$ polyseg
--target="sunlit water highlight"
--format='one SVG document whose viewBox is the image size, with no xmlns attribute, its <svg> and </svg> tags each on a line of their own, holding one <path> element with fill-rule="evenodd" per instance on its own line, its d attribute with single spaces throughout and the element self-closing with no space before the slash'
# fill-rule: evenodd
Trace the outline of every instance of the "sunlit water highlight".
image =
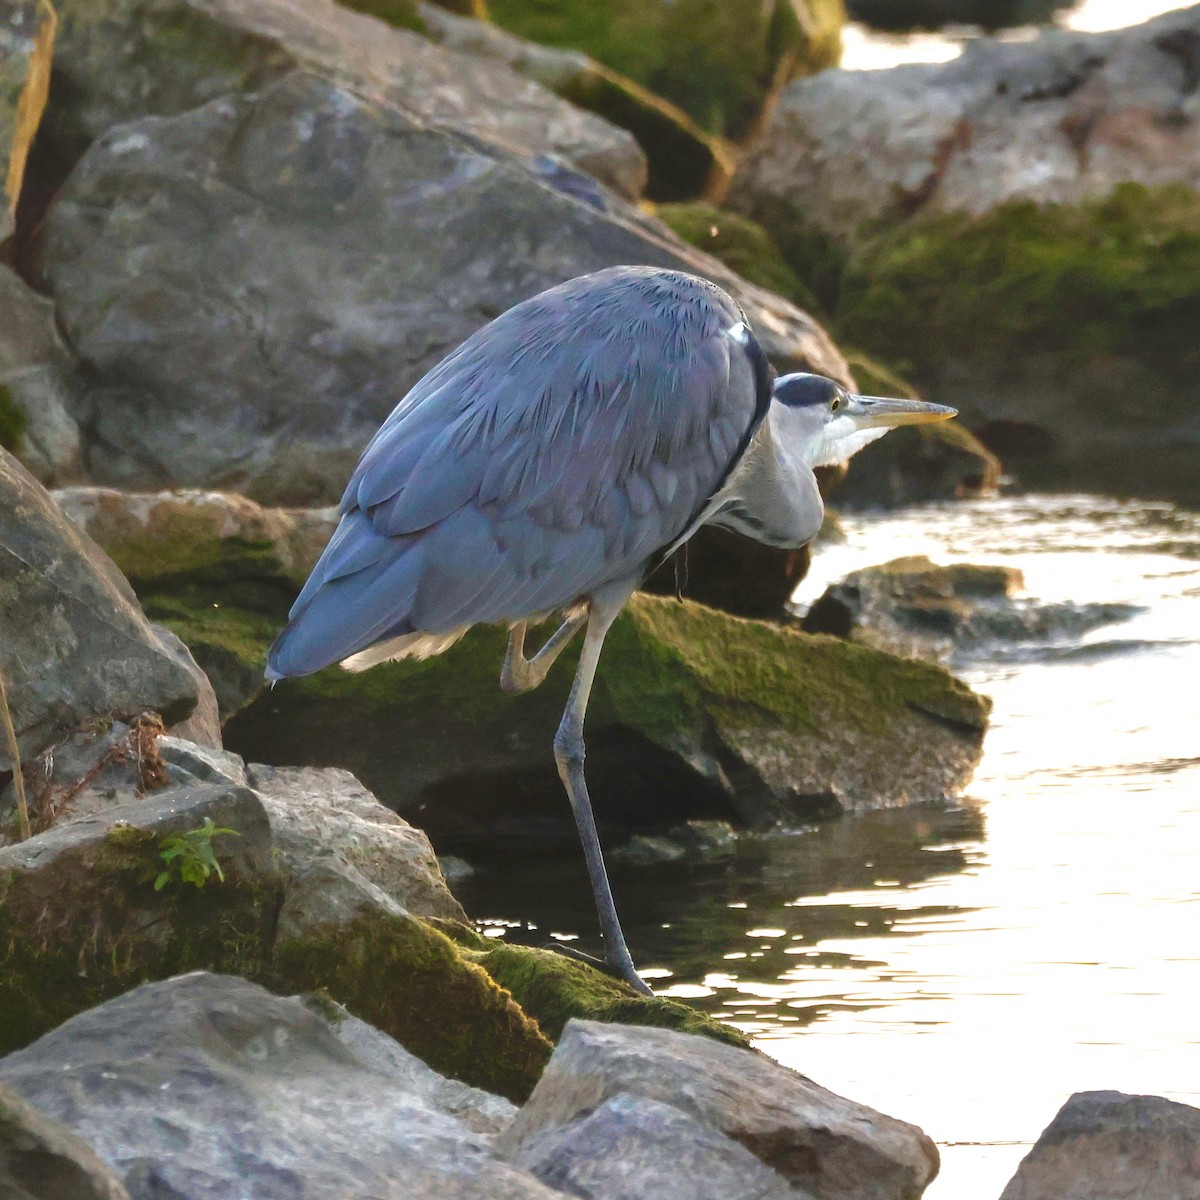
<svg viewBox="0 0 1200 1200">
<path fill-rule="evenodd" d="M 1200 519 L 1162 504 L 1124 504 L 1097 497 L 1039 497 L 929 506 L 899 514 L 848 517 L 846 544 L 822 547 L 800 596 L 810 598 L 846 572 L 903 554 L 924 553 L 940 562 L 986 562 L 1019 566 L 1034 600 L 1138 604 L 1134 617 L 1058 644 L 985 646 L 956 669 L 996 702 L 983 762 L 961 807 L 884 812 L 795 835 L 748 840 L 723 858 L 616 869 L 614 883 L 635 957 L 655 970 L 657 989 L 689 999 L 753 1032 L 766 1052 L 843 1094 L 922 1125 L 942 1146 L 944 1166 L 929 1200 L 992 1200 L 1062 1102 L 1077 1089 L 1113 1088 L 1200 1103 L 1200 1026 L 1194 1016 L 1200 968 Z M 579 863 L 572 859 L 484 873 L 461 891 L 467 908 L 573 936 L 594 951 L 594 919 Z"/>
<path fill-rule="evenodd" d="M 960 56 L 966 42 L 979 35 L 979 31 L 968 28 L 902 35 L 889 35 L 852 22 L 843 31 L 842 67 L 853 70 L 884 69 L 904 64 L 946 62 Z M 1064 28 L 1086 32 L 1100 32 L 1136 25 L 1170 11 L 1190 6 L 1195 0 L 1082 0 L 1077 6 L 1062 13 L 1058 23 Z M 1000 36 L 1008 40 L 1026 40 L 1036 33 L 1032 28 L 1002 31 Z"/>
</svg>

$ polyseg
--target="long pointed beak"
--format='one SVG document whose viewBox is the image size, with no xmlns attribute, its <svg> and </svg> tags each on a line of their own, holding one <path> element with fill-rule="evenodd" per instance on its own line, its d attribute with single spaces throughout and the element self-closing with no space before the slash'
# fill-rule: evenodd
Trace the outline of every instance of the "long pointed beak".
<svg viewBox="0 0 1200 1200">
<path fill-rule="evenodd" d="M 864 429 L 936 422 L 955 417 L 958 410 L 946 406 L 920 401 L 853 395 L 849 396 L 848 414 L 858 429 Z"/>
</svg>

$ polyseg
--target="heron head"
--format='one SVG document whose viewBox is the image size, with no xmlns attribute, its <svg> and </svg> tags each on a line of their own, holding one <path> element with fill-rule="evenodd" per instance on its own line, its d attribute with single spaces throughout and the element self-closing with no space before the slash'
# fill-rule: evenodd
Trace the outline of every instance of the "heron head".
<svg viewBox="0 0 1200 1200">
<path fill-rule="evenodd" d="M 778 377 L 773 386 L 769 417 L 776 433 L 812 468 L 845 462 L 855 453 L 896 426 L 941 421 L 957 415 L 957 409 L 921 401 L 865 396 L 852 393 L 828 377 L 804 373 L 794 373 Z"/>
</svg>

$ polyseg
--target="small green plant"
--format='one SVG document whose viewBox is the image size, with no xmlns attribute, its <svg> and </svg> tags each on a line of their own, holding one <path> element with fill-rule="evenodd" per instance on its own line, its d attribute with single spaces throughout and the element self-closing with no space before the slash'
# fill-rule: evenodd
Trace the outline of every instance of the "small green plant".
<svg viewBox="0 0 1200 1200">
<path fill-rule="evenodd" d="M 166 866 L 155 879 L 154 888 L 159 891 L 175 878 L 181 883 L 190 883 L 199 888 L 203 887 L 214 872 L 220 882 L 224 882 L 225 876 L 212 846 L 213 838 L 218 835 L 241 836 L 233 829 L 216 827 L 211 818 L 206 818 L 204 826 L 184 833 L 163 838 L 160 848 L 160 856 Z"/>
</svg>

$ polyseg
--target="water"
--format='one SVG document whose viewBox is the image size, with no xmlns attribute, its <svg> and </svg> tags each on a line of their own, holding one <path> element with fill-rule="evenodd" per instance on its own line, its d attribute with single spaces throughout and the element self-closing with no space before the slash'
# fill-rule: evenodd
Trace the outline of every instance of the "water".
<svg viewBox="0 0 1200 1200">
<path fill-rule="evenodd" d="M 887 35 L 852 22 L 844 29 L 842 67 L 855 70 L 884 69 L 908 63 L 934 63 L 950 61 L 961 53 L 966 41 L 979 34 L 978 30 L 963 28 L 927 33 L 921 32 L 905 35 Z M 1065 28 L 1085 32 L 1100 32 L 1138 24 L 1167 12 L 1190 6 L 1195 0 L 1082 0 L 1076 6 L 1062 13 L 1058 23 Z M 1017 29 L 1002 32 L 1000 36 L 1007 40 L 1027 40 L 1036 35 L 1036 29 Z"/>
<path fill-rule="evenodd" d="M 748 840 L 724 857 L 616 870 L 613 880 L 632 946 L 660 991 L 685 997 L 752 1032 L 764 1051 L 843 1094 L 919 1124 L 941 1144 L 944 1167 L 929 1200 L 987 1200 L 998 1195 L 1023 1154 L 1072 1091 L 1097 1088 L 1153 1093 L 1200 1105 L 1200 1030 L 1194 1000 L 1200 992 L 1200 686 L 1200 517 L 1157 503 L 1121 503 L 1096 496 L 989 500 L 846 518 L 847 543 L 822 548 L 800 595 L 812 599 L 832 578 L 900 554 L 925 553 L 939 562 L 1000 562 L 1023 570 L 1030 598 L 1135 604 L 1137 616 L 1054 645 L 982 647 L 958 672 L 996 701 L 983 761 L 964 803 L 948 810 L 895 811 L 833 823 L 805 835 Z M 580 864 L 572 858 L 485 871 L 461 891 L 467 909 L 570 938 L 594 951 L 594 920 Z"/>
</svg>

